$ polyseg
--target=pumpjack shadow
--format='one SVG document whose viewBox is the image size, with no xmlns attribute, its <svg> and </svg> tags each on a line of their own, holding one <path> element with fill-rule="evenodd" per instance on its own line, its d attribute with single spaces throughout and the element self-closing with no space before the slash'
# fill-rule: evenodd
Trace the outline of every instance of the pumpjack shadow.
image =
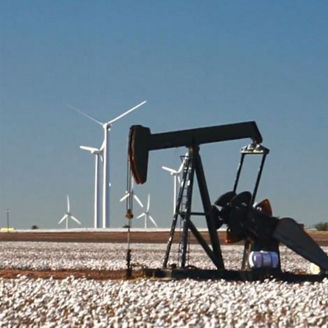
<svg viewBox="0 0 328 328">
<path fill-rule="evenodd" d="M 146 270 L 146 275 L 157 277 L 186 278 L 221 278 L 229 280 L 262 280 L 268 278 L 290 281 L 319 281 L 328 276 L 328 256 L 293 218 L 278 218 L 273 216 L 269 200 L 265 200 L 256 205 L 255 201 L 265 161 L 269 151 L 262 143 L 262 137 L 255 121 L 162 133 L 152 134 L 149 128 L 138 125 L 131 126 L 129 135 L 128 148 L 128 158 L 133 177 L 137 184 L 144 184 L 147 179 L 149 151 L 185 146 L 189 150 L 184 163 L 181 185 L 177 200 L 162 268 Z M 252 143 L 242 148 L 240 161 L 232 190 L 219 197 L 214 204 L 211 203 L 200 153 L 200 145 L 208 143 L 221 142 L 240 139 L 250 138 Z M 281 271 L 279 246 L 280 242 L 320 268 L 320 275 L 298 274 Z M 217 231 L 224 223 L 227 227 L 227 241 L 231 243 L 244 241 L 244 250 L 240 271 L 226 270 Z M 187 256 L 190 233 L 195 237 L 215 266 L 217 270 L 204 270 L 187 267 Z M 254 155 L 261 156 L 260 164 L 253 191 L 237 192 L 239 182 L 245 158 Z M 177 264 L 173 267 L 168 265 L 174 236 L 178 220 L 182 223 L 180 255 Z M 192 216 L 204 216 L 205 218 L 210 239 L 210 246 L 205 240 L 192 221 Z M 195 181 L 197 181 L 203 208 L 203 212 L 192 212 L 192 198 Z M 131 209 L 128 208 L 127 217 L 131 218 Z"/>
</svg>

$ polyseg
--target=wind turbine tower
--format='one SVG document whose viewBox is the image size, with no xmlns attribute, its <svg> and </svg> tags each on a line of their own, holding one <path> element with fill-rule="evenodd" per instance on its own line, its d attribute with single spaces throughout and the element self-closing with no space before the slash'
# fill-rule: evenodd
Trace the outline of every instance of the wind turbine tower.
<svg viewBox="0 0 328 328">
<path fill-rule="evenodd" d="M 89 115 L 85 113 L 79 109 L 73 106 L 69 105 L 67 106 L 84 116 L 98 124 L 102 126 L 104 134 L 103 145 L 102 149 L 103 151 L 103 175 L 102 198 L 102 227 L 105 228 L 110 227 L 110 211 L 109 207 L 110 201 L 110 181 L 109 158 L 109 133 L 113 124 L 114 123 L 146 103 L 146 101 L 142 101 L 142 102 L 133 107 L 107 122 L 102 122 Z"/>
<path fill-rule="evenodd" d="M 176 208 L 176 204 L 178 192 L 179 191 L 181 186 L 180 185 L 181 181 L 180 177 L 182 173 L 185 163 L 188 158 L 188 153 L 187 153 L 183 156 L 180 157 L 183 158 L 182 162 L 178 170 L 175 170 L 171 168 L 165 167 L 167 166 L 162 166 L 162 169 L 169 172 L 172 177 L 173 175 L 173 215 L 175 214 Z"/>
<path fill-rule="evenodd" d="M 101 223 L 99 209 L 99 179 L 100 170 L 99 169 L 100 163 L 99 159 L 100 160 L 102 161 L 103 155 L 103 146 L 99 149 L 92 147 L 84 146 L 80 146 L 80 149 L 84 150 L 89 152 L 95 156 L 95 172 L 94 193 L 94 228 L 99 228 L 101 227 Z"/>
</svg>

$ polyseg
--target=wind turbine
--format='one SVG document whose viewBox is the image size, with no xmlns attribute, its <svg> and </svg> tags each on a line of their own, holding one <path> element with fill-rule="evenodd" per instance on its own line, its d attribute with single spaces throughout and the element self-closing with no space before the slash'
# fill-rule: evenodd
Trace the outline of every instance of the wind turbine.
<svg viewBox="0 0 328 328">
<path fill-rule="evenodd" d="M 144 207 L 141 201 L 137 195 L 135 194 L 133 189 L 134 185 L 134 181 L 132 177 L 131 176 L 132 183 L 131 181 L 131 186 L 130 190 L 126 190 L 125 194 L 120 200 L 120 202 L 122 202 L 128 198 L 129 198 L 132 202 L 134 198 L 140 206 L 141 207 L 143 208 Z"/>
<path fill-rule="evenodd" d="M 71 215 L 70 210 L 70 204 L 69 195 L 67 195 L 67 209 L 64 216 L 58 221 L 58 224 L 61 224 L 65 219 L 66 221 L 66 229 L 68 229 L 68 220 L 71 219 L 80 225 L 81 225 L 81 222 L 75 217 Z"/>
<path fill-rule="evenodd" d="M 67 106 L 84 116 L 98 124 L 102 126 L 104 134 L 103 145 L 103 175 L 102 198 L 102 227 L 105 228 L 110 226 L 110 213 L 109 209 L 110 197 L 110 192 L 109 188 L 110 184 L 110 176 L 108 155 L 109 151 L 108 147 L 109 143 L 109 132 L 111 128 L 112 124 L 119 120 L 133 111 L 146 103 L 146 101 L 142 101 L 142 102 L 133 107 L 114 118 L 106 122 L 102 122 L 89 115 L 85 113 L 79 109 L 73 106 L 69 105 Z"/>
<path fill-rule="evenodd" d="M 178 189 L 178 182 L 180 186 L 180 177 L 184 166 L 186 161 L 188 158 L 188 153 L 187 153 L 182 157 L 184 158 L 178 170 L 175 170 L 171 168 L 165 167 L 167 166 L 162 166 L 162 169 L 169 172 L 172 177 L 173 175 L 173 182 L 174 180 L 173 187 L 173 216 L 175 213 L 176 209 L 176 205 Z"/>
<path fill-rule="evenodd" d="M 150 194 L 148 194 L 147 202 L 147 206 L 145 212 L 144 212 L 137 217 L 137 219 L 144 217 L 144 228 L 147 229 L 147 223 L 149 219 L 152 223 L 153 223 L 155 227 L 158 227 L 157 223 L 155 221 L 151 215 L 150 212 Z"/>
<path fill-rule="evenodd" d="M 99 212 L 99 159 L 102 160 L 103 146 L 99 149 L 92 147 L 84 146 L 80 146 L 80 149 L 87 151 L 94 155 L 95 155 L 95 174 L 94 195 L 94 228 L 100 228 L 101 224 L 101 222 Z"/>
</svg>

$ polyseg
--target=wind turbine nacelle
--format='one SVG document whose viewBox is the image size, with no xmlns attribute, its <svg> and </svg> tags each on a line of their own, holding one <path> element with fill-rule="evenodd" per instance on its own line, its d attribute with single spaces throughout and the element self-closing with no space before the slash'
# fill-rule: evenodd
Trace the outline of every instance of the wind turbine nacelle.
<svg viewBox="0 0 328 328">
<path fill-rule="evenodd" d="M 262 142 L 262 138 L 255 122 L 250 120 L 249 122 L 245 122 L 200 128 L 152 134 L 149 128 L 138 125 L 134 125 L 130 127 L 128 146 L 128 153 L 132 174 L 137 184 L 142 184 L 146 182 L 147 178 L 149 151 L 153 150 L 179 147 L 183 146 L 188 147 L 196 147 L 202 144 L 247 138 L 251 138 L 255 147 Z"/>
</svg>

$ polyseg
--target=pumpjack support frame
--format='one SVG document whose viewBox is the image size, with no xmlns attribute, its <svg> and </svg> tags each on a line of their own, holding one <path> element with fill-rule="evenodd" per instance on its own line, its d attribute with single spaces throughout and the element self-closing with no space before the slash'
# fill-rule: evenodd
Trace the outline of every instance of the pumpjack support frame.
<svg viewBox="0 0 328 328">
<path fill-rule="evenodd" d="M 170 231 L 169 241 L 168 242 L 163 264 L 163 268 L 167 268 L 171 247 L 177 222 L 179 215 L 182 219 L 183 225 L 181 245 L 182 243 L 182 250 L 179 263 L 181 268 L 185 268 L 186 264 L 186 260 L 188 237 L 189 230 L 191 231 L 197 240 L 219 271 L 224 269 L 224 264 L 221 251 L 220 244 L 216 230 L 215 216 L 212 215 L 213 208 L 211 204 L 202 163 L 199 153 L 199 146 L 189 148 L 188 158 L 186 162 L 183 171 L 182 185 L 179 192 L 177 204 Z M 202 202 L 207 225 L 210 237 L 211 249 L 207 244 L 205 240 L 199 232 L 191 220 L 191 204 L 195 173 L 198 183 Z M 183 191 L 187 187 L 187 202 L 185 211 L 180 211 Z"/>
</svg>

